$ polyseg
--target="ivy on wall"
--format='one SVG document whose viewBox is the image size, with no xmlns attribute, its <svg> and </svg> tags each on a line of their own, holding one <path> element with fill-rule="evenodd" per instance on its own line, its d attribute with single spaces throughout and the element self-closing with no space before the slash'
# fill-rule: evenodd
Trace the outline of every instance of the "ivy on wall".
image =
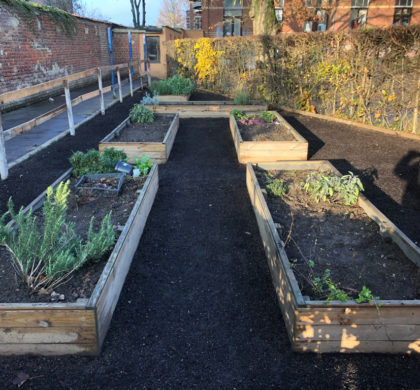
<svg viewBox="0 0 420 390">
<path fill-rule="evenodd" d="M 15 10 L 18 14 L 27 24 L 33 28 L 33 25 L 37 17 L 42 14 L 47 15 L 54 23 L 57 27 L 62 29 L 67 35 L 74 35 L 77 31 L 76 23 L 77 19 L 71 14 L 58 8 L 31 2 L 20 0 L 0 0 L 0 5 L 4 5 L 10 9 Z"/>
</svg>

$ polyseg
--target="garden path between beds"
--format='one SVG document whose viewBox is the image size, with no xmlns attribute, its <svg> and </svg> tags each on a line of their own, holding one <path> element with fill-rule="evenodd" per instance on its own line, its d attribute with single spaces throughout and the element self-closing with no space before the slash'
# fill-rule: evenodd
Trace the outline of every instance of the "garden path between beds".
<svg viewBox="0 0 420 390">
<path fill-rule="evenodd" d="M 181 120 L 181 125 L 168 163 L 160 167 L 160 187 L 118 304 L 100 357 L 0 357 L 0 376 L 4 388 L 15 388 L 12 382 L 20 371 L 34 378 L 25 383 L 24 389 L 223 389 L 312 388 L 317 389 L 418 388 L 419 357 L 369 355 L 306 355 L 292 353 L 275 295 L 255 219 L 245 185 L 245 169 L 238 164 L 227 119 Z"/>
</svg>

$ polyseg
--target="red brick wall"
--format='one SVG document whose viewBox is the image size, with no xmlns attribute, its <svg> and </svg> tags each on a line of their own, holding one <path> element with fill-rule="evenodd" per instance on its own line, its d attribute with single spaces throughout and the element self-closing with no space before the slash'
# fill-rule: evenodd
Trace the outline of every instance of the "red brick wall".
<svg viewBox="0 0 420 390">
<path fill-rule="evenodd" d="M 119 29 L 113 32 L 114 63 L 116 64 L 129 62 L 129 51 L 128 32 L 123 32 Z M 131 35 L 132 43 L 132 49 L 133 61 L 137 61 L 141 59 L 140 56 L 140 46 L 142 43 L 143 38 L 143 34 L 136 32 L 132 31 Z"/>
<path fill-rule="evenodd" d="M 370 3 L 368 11 L 366 27 L 374 27 L 389 26 L 393 24 L 395 0 L 377 0 Z"/>
<path fill-rule="evenodd" d="M 108 50 L 107 35 L 108 24 L 80 18 L 76 23 L 77 33 L 69 36 L 58 27 L 54 23 L 47 15 L 42 15 L 36 18 L 32 27 L 14 10 L 0 4 L 0 93 L 22 88 L 102 65 L 108 65 L 110 61 Z"/>
</svg>

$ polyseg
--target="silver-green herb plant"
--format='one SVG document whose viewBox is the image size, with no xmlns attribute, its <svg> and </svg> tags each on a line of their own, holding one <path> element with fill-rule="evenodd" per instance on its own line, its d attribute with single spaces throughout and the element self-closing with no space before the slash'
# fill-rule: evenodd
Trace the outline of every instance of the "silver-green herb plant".
<svg viewBox="0 0 420 390">
<path fill-rule="evenodd" d="M 153 98 L 147 91 L 145 95 L 142 99 L 141 102 L 142 105 L 152 105 L 154 106 L 159 105 L 159 99 L 158 95 L 153 96 Z"/>
<path fill-rule="evenodd" d="M 8 210 L 0 219 L 0 245 L 5 246 L 12 256 L 14 267 L 27 286 L 34 292 L 38 292 L 42 289 L 50 290 L 66 281 L 74 272 L 90 260 L 97 262 L 115 241 L 115 235 L 111 220 L 111 212 L 103 218 L 99 232 L 93 230 L 94 217 L 91 219 L 86 242 L 75 232 L 75 223 L 66 221 L 67 201 L 70 193 L 69 186 L 69 181 L 59 183 L 55 193 L 52 187 L 48 187 L 42 210 L 42 224 L 39 223 L 31 208 L 26 214 L 22 208 L 15 214 L 12 198 L 8 203 Z M 9 216 L 16 223 L 4 223 Z"/>
</svg>

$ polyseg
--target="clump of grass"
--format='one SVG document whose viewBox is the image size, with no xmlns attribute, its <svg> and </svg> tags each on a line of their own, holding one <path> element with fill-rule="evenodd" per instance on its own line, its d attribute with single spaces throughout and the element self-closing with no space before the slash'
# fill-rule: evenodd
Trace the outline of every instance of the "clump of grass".
<svg viewBox="0 0 420 390">
<path fill-rule="evenodd" d="M 234 103 L 237 105 L 246 105 L 250 103 L 250 98 L 249 91 L 246 89 L 241 89 L 237 91 L 234 98 Z"/>
</svg>

